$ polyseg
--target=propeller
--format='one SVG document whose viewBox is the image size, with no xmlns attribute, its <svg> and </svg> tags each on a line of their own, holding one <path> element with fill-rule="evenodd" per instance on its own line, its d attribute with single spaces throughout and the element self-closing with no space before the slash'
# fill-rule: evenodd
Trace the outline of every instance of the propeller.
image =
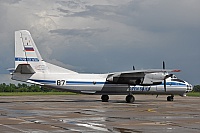
<svg viewBox="0 0 200 133">
<path fill-rule="evenodd" d="M 165 69 L 165 62 L 163 60 L 163 69 Z"/>
<path fill-rule="evenodd" d="M 164 89 L 166 93 L 166 77 L 167 79 L 169 75 L 167 75 L 164 80 Z M 163 60 L 163 71 L 165 68 L 165 62 Z M 165 75 L 165 72 L 164 73 Z"/>
<path fill-rule="evenodd" d="M 164 82 L 164 87 L 165 93 L 167 89 L 166 84 L 166 79 L 173 76 L 173 74 L 168 74 L 166 75 L 165 75 Z M 180 72 L 182 70 L 176 69 L 171 72 Z M 163 70 L 165 70 L 165 62 L 163 60 Z M 166 71 L 164 71 L 164 75 L 165 73 L 166 74 Z"/>
</svg>

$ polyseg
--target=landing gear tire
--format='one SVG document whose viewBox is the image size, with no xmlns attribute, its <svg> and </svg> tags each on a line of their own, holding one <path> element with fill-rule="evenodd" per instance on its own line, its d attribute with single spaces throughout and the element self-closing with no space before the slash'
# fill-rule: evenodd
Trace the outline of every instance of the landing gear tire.
<svg viewBox="0 0 200 133">
<path fill-rule="evenodd" d="M 129 103 L 133 103 L 135 101 L 135 97 L 134 96 L 129 94 L 129 95 L 126 96 L 126 102 Z"/>
<path fill-rule="evenodd" d="M 167 101 L 173 101 L 174 100 L 174 96 L 168 96 L 167 99 Z"/>
<path fill-rule="evenodd" d="M 109 98 L 109 96 L 107 95 L 103 95 L 101 96 L 102 102 L 108 102 Z"/>
</svg>

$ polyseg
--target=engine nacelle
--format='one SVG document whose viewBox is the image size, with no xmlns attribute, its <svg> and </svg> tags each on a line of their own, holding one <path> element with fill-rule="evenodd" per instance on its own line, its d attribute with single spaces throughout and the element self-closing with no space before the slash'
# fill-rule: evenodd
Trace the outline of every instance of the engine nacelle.
<svg viewBox="0 0 200 133">
<path fill-rule="evenodd" d="M 145 77 L 146 78 L 157 80 L 164 80 L 166 75 L 163 73 L 149 73 L 151 74 L 146 74 Z"/>
<path fill-rule="evenodd" d="M 150 74 L 146 74 L 143 81 L 143 84 L 155 84 L 160 83 L 165 79 L 166 75 L 163 73 L 148 73 Z"/>
</svg>

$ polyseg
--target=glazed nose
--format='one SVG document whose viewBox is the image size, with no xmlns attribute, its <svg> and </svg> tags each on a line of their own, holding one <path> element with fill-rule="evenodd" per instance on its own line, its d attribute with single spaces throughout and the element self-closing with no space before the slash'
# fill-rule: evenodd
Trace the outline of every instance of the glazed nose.
<svg viewBox="0 0 200 133">
<path fill-rule="evenodd" d="M 193 90 L 193 86 L 190 84 L 187 85 L 187 90 L 185 91 L 189 92 Z"/>
</svg>

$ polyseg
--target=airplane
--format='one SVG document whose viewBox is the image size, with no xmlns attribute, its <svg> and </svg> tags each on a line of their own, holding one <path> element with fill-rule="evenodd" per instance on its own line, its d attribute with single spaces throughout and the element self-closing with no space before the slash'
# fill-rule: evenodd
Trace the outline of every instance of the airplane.
<svg viewBox="0 0 200 133">
<path fill-rule="evenodd" d="M 177 78 L 174 74 L 169 74 L 169 72 L 178 72 L 181 70 L 169 70 L 165 69 L 165 65 L 163 61 L 163 69 L 158 69 L 136 70 L 126 71 L 109 73 L 101 74 L 97 74 L 79 73 L 44 61 L 39 52 L 33 40 L 29 31 L 25 30 L 15 31 L 15 67 L 12 71 L 12 80 L 15 80 L 30 83 L 49 88 L 52 88 L 64 91 L 79 93 L 88 94 L 93 94 L 102 95 L 101 98 L 102 102 L 109 102 L 109 95 L 127 95 L 125 99 L 127 103 L 132 103 L 136 100 L 133 94 L 143 94 L 166 95 L 171 95 L 167 97 L 167 101 L 173 101 L 175 95 L 186 96 L 186 93 L 192 91 L 192 85 L 185 81 Z"/>
</svg>

